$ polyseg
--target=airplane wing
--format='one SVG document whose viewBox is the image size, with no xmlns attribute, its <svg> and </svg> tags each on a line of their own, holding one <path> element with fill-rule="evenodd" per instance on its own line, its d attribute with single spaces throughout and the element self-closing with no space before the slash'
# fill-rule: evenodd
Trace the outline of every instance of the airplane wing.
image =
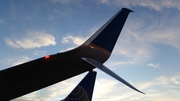
<svg viewBox="0 0 180 101">
<path fill-rule="evenodd" d="M 88 71 L 90 71 L 96 67 L 83 60 L 82 57 L 83 57 L 95 60 L 102 64 L 103 63 L 109 58 L 111 54 L 115 44 L 118 38 L 127 18 L 129 13 L 133 11 L 126 8 L 123 8 L 119 11 L 106 23 L 82 45 L 72 50 L 66 52 L 60 53 L 55 54 L 47 56 L 28 62 L 0 71 L 0 101 L 7 101 L 21 96 L 29 93 L 43 88 L 59 82 L 79 74 Z"/>
<path fill-rule="evenodd" d="M 19 97 L 23 95 L 51 85 L 59 82 L 84 72 L 89 71 L 93 69 L 93 67 L 82 61 L 78 59 L 74 59 L 74 57 L 72 57 L 65 53 L 61 54 L 50 55 L 49 58 L 45 58 L 45 57 L 38 59 L 19 65 L 16 66 L 12 68 L 10 68 L 0 71 L 0 101 L 8 101 L 17 97 Z"/>
</svg>

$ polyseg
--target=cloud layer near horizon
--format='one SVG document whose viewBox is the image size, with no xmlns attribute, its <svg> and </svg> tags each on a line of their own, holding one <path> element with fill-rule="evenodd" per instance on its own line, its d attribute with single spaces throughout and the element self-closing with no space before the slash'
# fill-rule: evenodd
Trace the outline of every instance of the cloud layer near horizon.
<svg viewBox="0 0 180 101">
<path fill-rule="evenodd" d="M 98 2 L 99 2 L 99 3 L 111 6 L 121 6 L 119 5 L 127 7 L 139 6 L 148 8 L 153 9 L 159 11 L 160 11 L 164 8 L 175 8 L 179 10 L 180 10 L 180 6 L 178 5 L 180 5 L 180 1 L 178 0 L 172 0 L 174 1 L 170 0 L 93 0 Z"/>
<path fill-rule="evenodd" d="M 139 89 L 146 93 L 146 95 L 141 94 L 129 88 L 124 85 L 113 79 L 97 78 L 95 85 L 95 90 L 93 96 L 93 100 L 100 101 L 104 101 L 105 98 L 108 101 L 112 100 L 113 101 L 117 101 L 121 100 L 126 101 L 130 101 L 149 100 L 168 101 L 172 100 L 175 101 L 179 101 L 180 92 L 177 92 L 178 88 L 180 90 L 179 84 L 180 86 L 180 77 L 179 75 L 180 73 L 174 73 L 176 74 L 165 76 L 160 76 L 152 79 L 151 81 L 131 82 L 129 82 Z M 12 101 L 44 101 L 61 100 L 63 99 L 62 96 L 66 97 L 68 93 L 77 85 L 77 80 L 78 82 L 81 78 L 82 80 L 82 76 L 77 76 L 75 77 L 70 79 L 59 83 L 49 87 L 39 92 L 35 92 L 24 96 L 20 98 L 18 98 Z M 167 94 L 171 94 L 170 97 L 168 97 L 169 95 Z"/>
</svg>

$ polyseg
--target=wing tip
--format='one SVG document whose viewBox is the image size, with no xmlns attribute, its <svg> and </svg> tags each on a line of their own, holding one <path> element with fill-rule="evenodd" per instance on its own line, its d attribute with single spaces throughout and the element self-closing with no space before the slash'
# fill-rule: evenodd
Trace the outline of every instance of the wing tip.
<svg viewBox="0 0 180 101">
<path fill-rule="evenodd" d="M 123 8 L 121 9 L 126 10 L 130 12 L 135 12 L 132 10 L 127 8 Z"/>
<path fill-rule="evenodd" d="M 139 90 L 137 90 L 139 93 L 145 94 L 147 94 Z"/>
</svg>

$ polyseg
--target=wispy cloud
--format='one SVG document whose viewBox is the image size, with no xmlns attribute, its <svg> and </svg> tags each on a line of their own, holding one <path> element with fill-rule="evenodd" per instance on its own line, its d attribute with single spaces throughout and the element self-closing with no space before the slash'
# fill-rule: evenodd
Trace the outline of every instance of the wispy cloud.
<svg viewBox="0 0 180 101">
<path fill-rule="evenodd" d="M 81 45 L 82 44 L 89 38 L 90 38 L 90 36 L 96 32 L 99 28 L 100 27 L 96 27 L 100 25 L 98 25 L 95 26 L 91 28 L 86 32 L 84 33 L 88 33 L 87 36 L 84 37 L 80 36 L 73 36 L 72 33 L 67 33 L 69 34 L 63 37 L 62 38 L 61 43 L 68 44 L 69 44 L 73 43 L 75 46 L 76 44 L 76 46 L 68 48 L 68 49 L 63 50 L 59 51 L 62 52 L 70 50 L 76 47 L 77 46 Z"/>
<path fill-rule="evenodd" d="M 74 14 L 74 12 L 72 8 L 64 8 L 60 10 L 58 9 L 53 9 L 53 13 L 55 13 L 53 15 L 49 15 L 49 20 L 52 20 L 56 18 L 59 18 L 59 16 L 66 18 L 68 18 Z"/>
<path fill-rule="evenodd" d="M 0 24 L 3 24 L 4 22 L 0 17 Z"/>
<path fill-rule="evenodd" d="M 148 8 L 153 9 L 159 11 L 165 8 L 175 8 L 180 10 L 180 6 L 178 5 L 180 5 L 180 1 L 178 0 L 172 0 L 174 1 L 170 0 L 157 0 L 159 1 L 155 0 L 97 0 L 97 2 L 98 2 L 105 5 L 114 6 L 118 6 L 119 8 L 120 4 L 122 6 L 128 7 L 135 6 L 139 6 Z"/>
<path fill-rule="evenodd" d="M 30 60 L 30 58 L 26 56 L 21 57 L 19 60 L 17 60 L 12 64 L 13 66 L 21 64 L 26 62 Z"/>
<path fill-rule="evenodd" d="M 173 29 L 173 27 L 170 27 L 166 29 L 165 27 L 164 30 L 157 30 L 152 32 L 154 33 L 149 33 L 146 37 L 148 41 L 156 43 L 161 43 L 170 45 L 180 50 L 180 43 L 179 45 L 180 41 L 180 36 L 179 36 L 180 34 L 178 32 L 180 31 L 179 28 L 174 27 Z"/>
<path fill-rule="evenodd" d="M 58 3 L 65 4 L 65 5 L 73 3 L 79 3 L 83 0 L 47 0 L 55 4 Z"/>
<path fill-rule="evenodd" d="M 31 59 L 27 56 L 20 56 L 16 57 L 14 56 L 10 56 L 12 57 L 8 57 L 2 60 L 4 64 L 6 64 L 10 66 L 13 66 L 21 64 L 30 60 Z"/>
<path fill-rule="evenodd" d="M 38 56 L 41 55 L 46 55 L 46 52 L 48 51 L 38 50 L 38 49 L 34 51 L 34 55 Z"/>
<path fill-rule="evenodd" d="M 146 65 L 153 68 L 160 68 L 160 64 L 149 63 L 149 64 Z"/>
<path fill-rule="evenodd" d="M 83 37 L 77 36 L 68 35 L 64 37 L 63 37 L 61 41 L 63 43 L 72 43 L 76 45 L 80 45 L 84 42 L 86 41 L 84 40 L 88 39 Z"/>
<path fill-rule="evenodd" d="M 28 32 L 26 36 L 22 37 L 21 39 L 13 38 L 6 37 L 4 38 L 5 42 L 8 46 L 10 46 L 14 48 L 22 48 L 27 49 L 38 48 L 47 46 L 52 45 L 56 45 L 55 37 L 48 33 L 47 33 L 44 31 L 36 32 L 38 31 L 32 31 Z"/>
<path fill-rule="evenodd" d="M 108 79 L 100 78 L 96 80 L 95 86 L 94 90 L 95 88 L 94 95 L 94 99 L 97 99 L 107 96 L 118 82 L 117 82 L 114 80 Z"/>
<path fill-rule="evenodd" d="M 146 18 L 148 20 L 141 20 L 139 17 L 135 16 L 134 15 L 133 19 L 127 19 L 127 23 L 125 24 L 129 26 L 124 26 L 123 30 L 119 39 L 116 46 L 113 54 L 118 54 L 128 59 L 128 61 L 133 61 L 136 63 L 141 63 L 146 61 L 147 62 L 148 60 L 154 58 L 152 57 L 157 55 L 155 54 L 158 54 L 159 47 L 156 46 L 157 44 L 162 45 L 167 45 L 175 48 L 179 50 L 180 50 L 180 34 L 177 32 L 180 32 L 179 25 L 177 22 L 179 18 L 178 17 L 172 18 L 170 17 L 172 16 L 166 16 L 162 18 L 161 17 L 157 17 L 154 15 L 148 12 L 146 16 L 142 15 L 142 17 Z M 166 15 L 169 15 L 169 13 L 166 13 Z M 148 21 L 151 20 L 151 22 Z"/>
<path fill-rule="evenodd" d="M 153 53 L 154 47 L 151 46 L 151 43 L 150 43 L 145 40 L 143 40 L 143 36 L 142 38 L 141 33 L 134 31 L 135 30 L 125 28 L 123 33 L 127 33 L 126 34 L 122 34 L 120 37 L 119 41 L 118 41 L 113 54 L 117 54 L 123 56 L 128 59 L 129 63 L 141 63 L 148 60 L 149 59 L 153 56 Z M 131 25 L 130 28 L 132 28 Z M 136 24 L 135 26 L 137 26 Z"/>
<path fill-rule="evenodd" d="M 63 52 L 71 50 L 75 48 L 76 47 L 71 47 L 69 48 L 68 48 L 64 50 L 60 50 L 60 52 Z"/>
<path fill-rule="evenodd" d="M 129 65 L 136 64 L 136 62 L 132 61 L 119 61 L 121 62 L 117 61 L 107 61 L 106 65 L 108 65 L 108 67 L 114 67 L 120 65 Z"/>
</svg>

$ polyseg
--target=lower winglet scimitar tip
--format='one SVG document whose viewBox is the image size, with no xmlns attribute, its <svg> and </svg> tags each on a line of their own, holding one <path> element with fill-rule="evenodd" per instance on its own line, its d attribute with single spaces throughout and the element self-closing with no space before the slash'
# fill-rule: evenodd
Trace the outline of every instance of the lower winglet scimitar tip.
<svg viewBox="0 0 180 101">
<path fill-rule="evenodd" d="M 143 94 L 147 94 L 141 91 L 137 91 Z"/>
</svg>

